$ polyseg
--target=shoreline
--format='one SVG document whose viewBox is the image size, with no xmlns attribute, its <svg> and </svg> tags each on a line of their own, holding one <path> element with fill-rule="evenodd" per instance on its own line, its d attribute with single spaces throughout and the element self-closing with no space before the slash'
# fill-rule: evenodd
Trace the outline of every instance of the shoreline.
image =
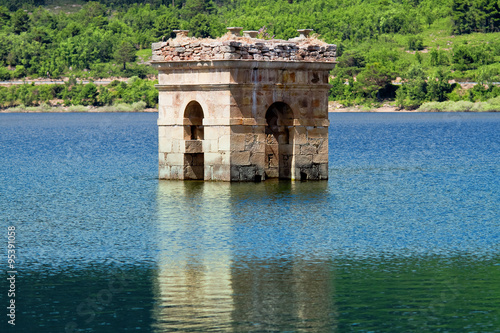
<svg viewBox="0 0 500 333">
<path fill-rule="evenodd" d="M 148 108 L 141 110 L 126 110 L 119 108 L 113 108 L 112 106 L 98 107 L 68 106 L 61 106 L 41 107 L 28 107 L 24 109 L 21 109 L 17 107 L 12 108 L 0 109 L 0 114 L 3 113 L 153 113 L 158 112 L 158 108 Z M 411 110 L 399 109 L 398 107 L 387 104 L 377 108 L 369 109 L 363 106 L 358 105 L 354 106 L 346 107 L 336 102 L 330 102 L 328 104 L 328 113 L 392 113 L 396 112 L 405 113 L 411 113 L 446 112 L 457 112 L 455 111 L 427 111 Z M 481 112 L 474 110 L 464 110 L 463 112 Z M 86 107 L 86 110 L 81 109 Z M 77 107 L 82 107 L 78 109 Z"/>
<path fill-rule="evenodd" d="M 43 108 L 35 107 L 30 107 L 30 109 L 19 109 L 15 108 L 5 109 L 0 109 L 0 114 L 3 113 L 151 113 L 158 112 L 158 109 L 152 108 L 147 108 L 143 110 L 138 111 L 130 110 L 132 111 L 127 110 L 115 109 L 103 107 L 92 107 L 85 110 L 70 110 L 70 107 L 60 107 L 54 106 L 46 108 L 48 107 Z"/>
</svg>

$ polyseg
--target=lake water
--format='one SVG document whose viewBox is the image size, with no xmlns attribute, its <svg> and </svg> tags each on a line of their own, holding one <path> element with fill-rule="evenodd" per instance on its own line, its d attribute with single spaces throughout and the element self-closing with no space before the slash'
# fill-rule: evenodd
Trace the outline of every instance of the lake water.
<svg viewBox="0 0 500 333">
<path fill-rule="evenodd" d="M 266 332 L 500 332 L 500 113 L 331 113 L 329 182 L 300 182 L 272 181 L 245 184 L 157 181 L 157 114 L 0 114 L 0 222 L 3 253 L 7 254 L 7 227 L 16 227 L 16 326 L 8 325 L 7 257 L 3 255 L 0 300 L 2 332 L 205 332 L 209 331 Z"/>
</svg>

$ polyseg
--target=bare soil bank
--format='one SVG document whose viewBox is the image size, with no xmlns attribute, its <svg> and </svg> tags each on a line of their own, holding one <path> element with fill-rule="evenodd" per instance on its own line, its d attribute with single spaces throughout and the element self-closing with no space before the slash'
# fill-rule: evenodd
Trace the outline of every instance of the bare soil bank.
<svg viewBox="0 0 500 333">
<path fill-rule="evenodd" d="M 415 110 L 408 111 L 410 110 L 399 109 L 398 107 L 385 104 L 378 108 L 369 108 L 362 106 L 357 105 L 357 106 L 346 107 L 342 105 L 337 102 L 330 101 L 328 105 L 328 112 L 418 112 Z"/>
</svg>

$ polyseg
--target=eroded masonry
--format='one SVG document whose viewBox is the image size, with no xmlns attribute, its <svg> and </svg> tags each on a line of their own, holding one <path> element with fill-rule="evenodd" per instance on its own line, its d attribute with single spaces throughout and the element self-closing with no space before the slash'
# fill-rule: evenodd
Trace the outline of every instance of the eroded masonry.
<svg viewBox="0 0 500 333">
<path fill-rule="evenodd" d="M 193 179 L 223 181 L 259 181 L 271 178 L 298 180 L 323 180 L 328 178 L 328 111 L 329 71 L 334 68 L 336 46 L 308 37 L 309 29 L 299 30 L 301 36 L 290 40 L 257 40 L 255 31 L 245 31 L 244 36 L 240 36 L 240 28 L 228 28 L 229 33 L 218 39 L 199 39 L 187 37 L 187 31 L 176 31 L 178 37 L 154 44 L 152 63 L 159 70 L 159 119 L 159 179 Z"/>
</svg>

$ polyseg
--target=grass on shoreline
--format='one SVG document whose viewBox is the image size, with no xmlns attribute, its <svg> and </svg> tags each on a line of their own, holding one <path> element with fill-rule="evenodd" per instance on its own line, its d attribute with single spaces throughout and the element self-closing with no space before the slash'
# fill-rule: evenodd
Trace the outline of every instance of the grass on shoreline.
<svg viewBox="0 0 500 333">
<path fill-rule="evenodd" d="M 460 101 L 452 102 L 454 101 L 436 102 L 428 102 L 421 105 L 416 111 L 423 112 L 500 112 L 500 97 L 489 99 L 489 100 L 485 102 L 478 102 L 474 103 L 469 101 Z"/>
</svg>

